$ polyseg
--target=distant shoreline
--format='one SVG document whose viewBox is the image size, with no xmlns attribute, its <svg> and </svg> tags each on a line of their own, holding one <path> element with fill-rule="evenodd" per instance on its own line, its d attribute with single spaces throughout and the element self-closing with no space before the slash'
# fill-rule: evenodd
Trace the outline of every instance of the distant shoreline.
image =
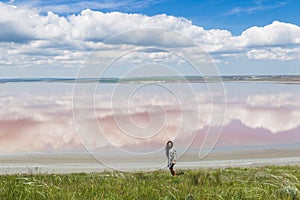
<svg viewBox="0 0 300 200">
<path fill-rule="evenodd" d="M 104 83 L 121 83 L 128 84 L 133 83 L 131 84 L 150 83 L 203 83 L 226 82 L 270 82 L 287 84 L 291 83 L 292 84 L 300 84 L 300 75 L 242 75 L 242 76 L 239 75 L 235 76 L 203 76 L 205 77 L 199 76 L 166 76 L 144 77 L 140 77 L 118 78 L 113 77 L 103 78 L 0 78 L 0 83 L 29 83 L 38 82 L 61 83 L 91 83 L 95 82 Z"/>
</svg>

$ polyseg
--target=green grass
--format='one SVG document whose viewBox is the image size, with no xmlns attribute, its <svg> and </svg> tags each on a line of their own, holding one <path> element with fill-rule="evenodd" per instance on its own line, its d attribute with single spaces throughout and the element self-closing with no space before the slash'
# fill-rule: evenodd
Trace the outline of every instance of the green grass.
<svg viewBox="0 0 300 200">
<path fill-rule="evenodd" d="M 26 199 L 30 200 L 41 199 L 141 199 L 214 199 L 261 199 L 265 200 L 272 199 L 300 199 L 299 189 L 300 189 L 300 166 L 270 166 L 268 167 L 242 168 L 208 169 L 198 170 L 177 170 L 185 173 L 175 177 L 170 176 L 169 171 L 142 172 L 134 173 L 114 172 L 92 173 L 63 174 L 59 175 L 53 174 L 23 175 L 0 175 L 0 199 Z"/>
</svg>

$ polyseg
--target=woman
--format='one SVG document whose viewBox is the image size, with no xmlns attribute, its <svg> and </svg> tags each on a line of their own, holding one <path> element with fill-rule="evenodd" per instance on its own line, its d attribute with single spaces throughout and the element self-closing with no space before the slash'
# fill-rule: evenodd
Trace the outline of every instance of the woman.
<svg viewBox="0 0 300 200">
<path fill-rule="evenodd" d="M 172 141 L 168 141 L 166 145 L 166 155 L 168 159 L 168 168 L 169 168 L 172 175 L 173 176 L 175 176 L 175 172 L 173 168 L 176 162 L 177 157 L 176 148 L 174 146 Z"/>
</svg>

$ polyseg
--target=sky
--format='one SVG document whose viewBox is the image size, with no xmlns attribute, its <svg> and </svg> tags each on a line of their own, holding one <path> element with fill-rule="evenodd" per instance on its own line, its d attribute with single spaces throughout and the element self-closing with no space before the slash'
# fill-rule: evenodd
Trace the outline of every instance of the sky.
<svg viewBox="0 0 300 200">
<path fill-rule="evenodd" d="M 83 66 L 93 51 L 101 52 L 101 59 L 113 60 L 116 52 L 127 52 L 135 48 L 150 47 L 154 45 L 159 48 L 178 49 L 189 46 L 188 42 L 171 37 L 165 37 L 164 33 L 156 33 L 137 31 L 142 28 L 161 28 L 181 34 L 188 38 L 210 55 L 221 75 L 240 75 L 253 74 L 264 75 L 281 74 L 300 75 L 300 16 L 298 12 L 300 7 L 300 2 L 296 0 L 254 0 L 244 1 L 222 0 L 192 1 L 149 0 L 143 1 L 134 0 L 118 1 L 44 1 L 34 0 L 26 1 L 12 0 L 10 1 L 0 1 L 0 78 L 45 77 L 75 77 L 79 68 Z M 164 52 L 158 51 L 151 54 L 143 54 L 144 58 L 134 58 L 141 62 L 148 58 L 164 64 L 167 57 Z M 127 31 L 132 31 L 129 39 L 123 34 L 116 43 L 106 43 L 106 39 Z M 201 59 L 194 51 L 190 51 L 189 57 L 196 59 Z"/>
</svg>

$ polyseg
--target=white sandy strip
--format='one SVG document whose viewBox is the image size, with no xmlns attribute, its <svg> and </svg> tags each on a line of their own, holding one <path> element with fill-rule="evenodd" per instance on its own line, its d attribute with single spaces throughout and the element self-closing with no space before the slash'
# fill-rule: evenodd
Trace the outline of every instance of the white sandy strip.
<svg viewBox="0 0 300 200">
<path fill-rule="evenodd" d="M 0 163 L 0 174 L 36 174 L 40 173 L 45 174 L 59 174 L 74 173 L 83 172 L 87 173 L 94 172 L 98 172 L 115 170 L 119 170 L 132 172 L 137 171 L 141 171 L 162 170 L 168 168 L 160 163 L 123 163 L 117 164 L 115 168 L 111 168 L 111 166 L 105 166 L 99 163 L 53 163 L 13 163 Z M 271 165 L 300 165 L 300 157 L 288 157 L 286 158 L 281 158 L 259 159 L 246 159 L 224 160 L 202 161 L 181 162 L 177 162 L 176 167 L 178 169 L 186 169 L 215 168 L 238 167 L 249 167 Z"/>
</svg>

